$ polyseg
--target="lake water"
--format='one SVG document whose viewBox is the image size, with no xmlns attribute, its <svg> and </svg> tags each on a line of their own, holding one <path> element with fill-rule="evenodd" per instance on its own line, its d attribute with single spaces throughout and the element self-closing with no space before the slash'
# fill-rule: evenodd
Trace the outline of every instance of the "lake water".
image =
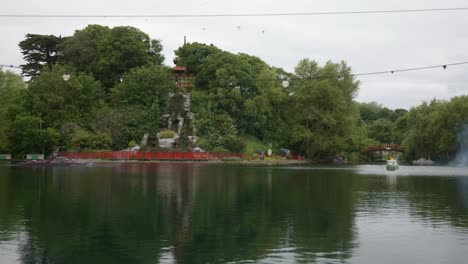
<svg viewBox="0 0 468 264">
<path fill-rule="evenodd" d="M 467 263 L 468 255 L 468 168 L 442 167 L 402 167 L 396 172 L 386 172 L 384 166 L 320 167 L 290 167 L 225 165 L 194 163 L 160 163 L 156 164 L 125 164 L 78 167 L 33 168 L 0 166 L 0 263 L 258 263 Z"/>
</svg>

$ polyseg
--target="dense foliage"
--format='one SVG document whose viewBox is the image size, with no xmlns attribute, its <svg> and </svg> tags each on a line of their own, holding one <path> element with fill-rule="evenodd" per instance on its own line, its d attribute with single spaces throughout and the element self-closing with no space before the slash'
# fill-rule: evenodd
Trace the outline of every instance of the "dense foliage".
<svg viewBox="0 0 468 264">
<path fill-rule="evenodd" d="M 270 66 L 260 58 L 243 53 L 235 54 L 201 43 L 188 43 L 176 50 L 177 64 L 186 67 L 193 76 L 194 86 L 191 90 L 191 110 L 194 114 L 193 124 L 200 139 L 200 147 L 214 151 L 244 152 L 251 156 L 260 150 L 286 148 L 297 154 L 313 159 L 328 159 L 338 156 L 359 157 L 368 145 L 382 143 L 405 144 L 407 158 L 428 157 L 446 160 L 453 159 L 461 145 L 456 135 L 467 121 L 468 97 L 458 97 L 448 101 L 433 101 L 409 110 L 401 109 L 391 110 L 375 102 L 359 103 L 353 101 L 360 86 L 346 62 L 334 63 L 329 61 L 322 66 L 310 59 L 302 59 L 292 73 Z M 90 25 L 68 37 L 30 34 L 19 44 L 26 62 L 23 66 L 23 75 L 32 77 L 26 84 L 20 76 L 7 71 L 0 71 L 0 117 L 3 123 L 0 127 L 0 152 L 10 152 L 19 157 L 28 152 L 48 152 L 59 147 L 66 150 L 119 150 L 135 144 L 147 133 L 154 142 L 156 134 L 163 129 L 161 115 L 175 111 L 170 109 L 169 94 L 177 91 L 170 69 L 163 65 L 162 46 L 159 40 L 152 39 L 145 33 L 133 27 L 109 27 L 97 25 Z"/>
<path fill-rule="evenodd" d="M 175 86 L 168 68 L 162 65 L 164 58 L 159 40 L 152 39 L 145 33 L 133 27 L 109 27 L 97 25 L 90 25 L 68 37 L 58 37 L 51 35 L 28 34 L 19 44 L 26 62 L 22 67 L 23 74 L 31 78 L 26 86 L 21 77 L 9 72 L 0 71 L 0 87 L 2 94 L 0 108 L 0 118 L 6 120 L 0 130 L 0 152 L 12 152 L 15 156 L 20 157 L 27 153 L 37 152 L 46 154 L 57 148 L 74 151 L 111 149 L 116 150 L 127 148 L 131 142 L 139 142 L 145 133 L 155 134 L 159 131 L 161 110 L 165 111 L 168 95 Z"/>
<path fill-rule="evenodd" d="M 57 63 L 60 56 L 60 51 L 59 46 L 64 40 L 63 38 L 52 35 L 26 34 L 26 39 L 20 42 L 19 46 L 22 51 L 22 53 L 27 64 L 21 66 L 23 75 L 31 77 L 37 76 L 40 72 L 44 71 L 51 71 L 53 66 Z"/>
<path fill-rule="evenodd" d="M 444 101 L 434 100 L 428 103 L 424 103 L 421 105 L 412 109 L 407 117 L 407 131 L 403 143 L 408 147 L 406 155 L 410 158 L 417 158 L 422 157 L 445 161 L 452 160 L 462 147 L 466 147 L 466 138 L 460 138 L 460 135 L 465 132 L 468 119 L 468 96 L 454 97 L 449 101 Z"/>
</svg>

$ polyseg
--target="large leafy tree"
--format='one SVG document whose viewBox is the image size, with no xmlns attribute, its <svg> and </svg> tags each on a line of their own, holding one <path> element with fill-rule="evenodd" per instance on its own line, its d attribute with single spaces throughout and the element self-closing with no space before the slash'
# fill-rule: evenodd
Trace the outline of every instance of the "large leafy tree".
<svg viewBox="0 0 468 264">
<path fill-rule="evenodd" d="M 26 91 L 26 87 L 24 82 L 20 76 L 10 71 L 4 71 L 0 68 L 0 120 L 2 120 L 2 125 L 0 125 L 0 152 L 8 152 L 12 150 L 12 144 L 15 142 L 11 142 L 9 136 L 12 123 L 14 120 L 16 115 L 24 111 L 23 104 L 23 98 Z"/>
<path fill-rule="evenodd" d="M 128 140 L 125 131 L 125 125 L 123 121 L 123 111 L 105 106 L 96 110 L 94 119 L 91 121 L 90 125 L 93 131 L 97 134 L 104 134 L 108 135 L 111 139 L 111 143 L 110 147 L 113 149 L 119 149 L 124 148 L 128 145 Z"/>
<path fill-rule="evenodd" d="M 351 69 L 343 62 L 336 64 L 328 61 L 323 67 L 319 67 L 317 63 L 308 59 L 305 59 L 300 61 L 296 69 L 296 75 L 298 79 L 297 85 L 292 99 L 294 103 L 291 108 L 290 116 L 291 132 L 290 130 L 291 143 L 298 145 L 303 146 L 306 154 L 309 158 L 320 157 L 326 155 L 333 155 L 349 149 L 352 141 L 352 133 L 358 118 L 358 109 L 352 100 L 357 92 L 359 83 L 351 74 Z"/>
<path fill-rule="evenodd" d="M 24 91 L 26 91 L 24 82 L 20 75 L 18 75 L 10 71 L 4 71 L 0 67 L 0 107 L 4 108 L 6 106 L 12 104 L 16 104 Z"/>
<path fill-rule="evenodd" d="M 113 150 L 119 150 L 127 148 L 132 140 L 133 141 L 139 143 L 142 139 L 144 134 L 148 133 L 153 137 L 158 131 L 160 121 L 160 117 L 158 109 L 153 107 L 149 108 L 144 108 L 138 105 L 127 105 L 115 108 L 106 107 L 102 108 L 97 111 L 94 119 L 91 123 L 92 130 L 97 135 L 106 135 L 111 139 L 110 146 Z"/>
<path fill-rule="evenodd" d="M 261 140 L 272 141 L 284 146 L 285 142 L 285 134 L 287 130 L 285 121 L 287 118 L 285 114 L 288 107 L 288 97 L 286 91 L 277 78 L 276 72 L 268 67 L 262 67 L 256 76 L 255 81 L 258 92 L 254 97 L 244 100 L 244 108 L 242 117 L 240 120 L 239 126 L 245 128 L 246 133 L 254 135 Z"/>
<path fill-rule="evenodd" d="M 195 42 L 193 43 L 189 43 L 184 45 L 175 51 L 175 53 L 179 58 L 176 65 L 186 66 L 189 73 L 197 74 L 200 70 L 199 66 L 203 64 L 207 58 L 209 56 L 216 53 L 222 52 L 223 51 L 213 45 L 208 45 L 200 43 Z"/>
<path fill-rule="evenodd" d="M 114 147 L 118 148 L 123 147 L 131 140 L 139 142 L 145 133 L 149 133 L 151 135 L 155 135 L 158 131 L 161 121 L 160 112 L 165 111 L 168 106 L 169 93 L 175 90 L 175 84 L 168 68 L 162 66 L 152 65 L 132 69 L 129 73 L 124 75 L 121 82 L 111 89 L 112 103 L 113 107 L 118 111 L 118 122 L 123 129 L 119 131 L 113 131 L 112 133 L 114 140 Z"/>
<path fill-rule="evenodd" d="M 232 151 L 239 151 L 240 144 L 237 144 L 239 148 L 235 149 L 234 143 L 240 143 L 236 141 L 237 130 L 235 126 L 234 122 L 229 115 L 225 114 L 220 114 L 216 115 L 212 113 L 207 113 L 203 117 L 198 119 L 196 123 L 199 134 L 202 138 L 200 145 L 202 148 L 206 148 L 217 151 L 231 150 Z"/>
<path fill-rule="evenodd" d="M 102 38 L 98 43 L 96 58 L 93 67 L 93 75 L 102 83 L 104 87 L 109 88 L 113 86 L 116 82 L 120 80 L 123 75 L 131 69 L 137 67 L 149 64 L 161 65 L 165 58 L 161 55 L 162 48 L 161 43 L 157 40 L 152 39 L 145 33 L 136 28 L 135 27 L 114 27 L 106 34 Z"/>
<path fill-rule="evenodd" d="M 394 125 L 392 121 L 388 119 L 384 118 L 381 118 L 376 120 L 369 125 L 368 132 L 369 137 L 375 139 L 380 142 L 383 143 L 394 143 L 395 141 L 395 136 L 393 135 L 394 129 Z"/>
<path fill-rule="evenodd" d="M 243 54 L 238 55 L 227 52 L 214 52 L 203 59 L 201 64 L 197 68 L 198 73 L 195 74 L 195 89 L 201 93 L 193 97 L 194 104 L 193 108 L 194 112 L 202 112 L 209 106 L 209 111 L 218 114 L 228 114 L 233 120 L 240 133 L 250 133 L 262 138 L 264 133 L 258 131 L 265 123 L 265 116 L 259 115 L 271 109 L 269 99 L 262 97 L 259 88 L 261 85 L 264 93 L 270 89 L 270 85 L 275 84 L 275 73 L 266 63 L 256 57 Z M 261 105 L 264 103 L 268 105 Z"/>
<path fill-rule="evenodd" d="M 197 43 L 190 43 L 179 48 L 175 53 L 180 57 L 176 64 L 186 66 L 189 73 L 193 73 L 195 77 L 195 88 L 196 92 L 192 94 L 192 109 L 197 115 L 199 119 L 210 120 L 213 115 L 223 116 L 228 115 L 232 120 L 241 133 L 254 133 L 264 122 L 265 117 L 260 115 L 255 109 L 261 103 L 259 98 L 254 102 L 250 102 L 246 103 L 246 100 L 252 100 L 258 94 L 258 90 L 256 80 L 256 75 L 265 70 L 269 69 L 268 65 L 259 58 L 245 54 L 234 54 L 223 51 L 212 45 L 208 45 Z M 253 126 L 249 121 L 255 119 L 263 119 Z M 206 126 L 210 122 L 197 122 Z M 258 134 L 263 136 L 263 132 Z"/>
<path fill-rule="evenodd" d="M 26 115 L 18 115 L 12 124 L 9 136 L 11 141 L 14 142 L 12 148 L 16 156 L 21 156 L 22 158 L 25 154 L 32 153 L 39 153 L 48 154 L 59 144 L 60 135 L 58 131 L 52 128 L 45 128 L 42 120 L 38 117 L 26 114 Z"/>
<path fill-rule="evenodd" d="M 453 159 L 463 144 L 459 139 L 462 134 L 464 126 L 468 120 L 468 96 L 453 97 L 450 101 L 442 101 L 434 100 L 429 103 L 426 102 L 419 106 L 411 109 L 407 115 L 407 131 L 405 134 L 403 142 L 407 149 L 406 156 L 410 160 L 422 157 L 429 157 L 436 160 L 442 160 L 447 161 Z"/>
<path fill-rule="evenodd" d="M 64 40 L 64 38 L 51 35 L 27 34 L 26 39 L 20 42 L 19 45 L 24 59 L 27 63 L 21 66 L 22 71 L 23 75 L 30 77 L 36 77 L 39 73 L 45 69 L 47 71 L 51 71 L 53 67 L 58 61 L 61 54 L 59 46 Z"/>
<path fill-rule="evenodd" d="M 84 74 L 76 75 L 72 75 L 70 79 L 64 79 L 63 75 L 68 72 L 65 68 L 57 67 L 50 72 L 45 72 L 40 75 L 30 83 L 28 91 L 28 104 L 31 111 L 36 115 L 41 116 L 46 125 L 58 129 L 64 124 L 68 122 L 74 122 L 80 125 L 86 125 L 92 116 L 93 109 L 99 107 L 102 103 L 104 94 L 100 84 L 91 76 Z"/>
<path fill-rule="evenodd" d="M 227 52 L 222 52 L 218 53 L 215 53 L 207 57 L 204 61 L 204 63 L 199 66 L 199 72 L 195 75 L 196 79 L 196 85 L 198 89 L 207 90 L 211 92 L 219 88 L 222 88 L 227 90 L 238 89 L 244 98 L 245 97 L 255 95 L 257 91 L 255 84 L 254 75 L 251 65 L 245 60 L 244 60 L 238 55 Z"/>
<path fill-rule="evenodd" d="M 366 122 L 367 123 L 369 123 L 376 120 L 380 118 L 384 118 L 383 114 L 385 111 L 384 112 L 384 107 L 380 104 L 376 102 L 363 102 L 365 103 L 360 103 L 358 104 L 360 113 L 362 120 Z"/>
<path fill-rule="evenodd" d="M 118 83 L 115 87 L 111 89 L 112 101 L 115 107 L 139 105 L 145 108 L 150 108 L 155 102 L 161 110 L 167 107 L 168 94 L 175 89 L 175 84 L 168 68 L 155 65 L 151 65 L 132 69 L 129 73 L 128 73 L 123 76 L 122 81 Z"/>
<path fill-rule="evenodd" d="M 76 30 L 73 36 L 66 39 L 60 46 L 63 55 L 60 59 L 61 63 L 72 65 L 78 72 L 93 73 L 97 58 L 99 45 L 102 40 L 111 30 L 110 27 L 98 25 L 88 25 L 87 27 L 81 30 Z"/>
</svg>

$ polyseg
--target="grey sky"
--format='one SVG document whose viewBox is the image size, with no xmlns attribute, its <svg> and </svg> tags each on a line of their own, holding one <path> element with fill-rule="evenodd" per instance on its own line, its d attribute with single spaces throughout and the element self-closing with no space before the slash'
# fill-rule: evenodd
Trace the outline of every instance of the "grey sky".
<svg viewBox="0 0 468 264">
<path fill-rule="evenodd" d="M 187 36 L 188 42 L 212 43 L 222 49 L 237 53 L 242 52 L 258 56 L 271 65 L 292 71 L 299 60 L 306 57 L 316 60 L 321 64 L 329 60 L 335 61 L 346 60 L 355 73 L 397 69 L 468 61 L 468 11 L 453 11 L 451 12 L 343 15 L 291 17 L 170 18 L 0 18 L 0 63 L 17 65 L 23 63 L 18 44 L 27 33 L 50 34 L 67 36 L 89 24 L 101 24 L 110 26 L 131 25 L 162 41 L 167 65 L 171 64 L 174 55 L 173 51 L 183 44 L 183 35 Z M 395 0 L 391 1 L 361 0 L 348 1 L 340 0 L 291 0 L 287 1 L 249 0 L 200 0 L 178 1 L 138 0 L 129 1 L 115 0 L 45 0 L 39 1 L 27 0 L 3 1 L 0 13 L 4 14 L 121 15 L 245 13 L 312 12 L 403 9 L 468 7 L 466 0 L 447 0 L 443 1 L 427 0 Z M 407 108 L 435 98 L 447 99 L 457 95 L 468 94 L 468 64 L 444 69 L 440 69 L 372 76 L 360 76 L 361 85 L 357 101 L 376 101 L 390 108 Z"/>
</svg>

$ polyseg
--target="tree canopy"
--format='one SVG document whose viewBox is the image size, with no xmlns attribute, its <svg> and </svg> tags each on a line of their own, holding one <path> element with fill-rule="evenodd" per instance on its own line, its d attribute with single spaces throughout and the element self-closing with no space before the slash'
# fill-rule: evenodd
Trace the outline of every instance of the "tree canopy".
<svg viewBox="0 0 468 264">
<path fill-rule="evenodd" d="M 30 77 L 35 77 L 44 69 L 51 72 L 53 66 L 57 63 L 61 54 L 60 51 L 59 46 L 64 40 L 64 38 L 51 35 L 27 34 L 26 39 L 20 42 L 19 45 L 24 59 L 27 63 L 21 66 L 22 71 L 23 75 Z"/>
<path fill-rule="evenodd" d="M 24 112 L 23 105 L 23 99 L 26 92 L 26 85 L 20 76 L 8 71 L 3 71 L 0 67 L 0 120 L 2 120 L 2 124 L 0 127 L 0 152 L 6 152 L 11 151 L 14 143 L 11 139 L 11 128 L 16 116 Z"/>
<path fill-rule="evenodd" d="M 110 28 L 106 26 L 96 25 L 90 25 L 83 29 L 75 31 L 74 35 L 69 37 L 59 37 L 51 35 L 27 34 L 25 40 L 21 41 L 19 45 L 23 53 L 26 64 L 21 66 L 24 76 L 36 77 L 45 66 L 48 71 L 51 71 L 53 66 L 57 64 L 71 66 L 71 71 L 78 73 L 84 73 L 93 75 L 96 79 L 100 81 L 102 86 L 108 89 L 121 79 L 123 75 L 133 68 L 145 65 L 162 65 L 165 57 L 161 54 L 162 46 L 159 40 L 151 39 L 147 34 L 136 28 L 128 26 L 121 26 Z"/>
</svg>

